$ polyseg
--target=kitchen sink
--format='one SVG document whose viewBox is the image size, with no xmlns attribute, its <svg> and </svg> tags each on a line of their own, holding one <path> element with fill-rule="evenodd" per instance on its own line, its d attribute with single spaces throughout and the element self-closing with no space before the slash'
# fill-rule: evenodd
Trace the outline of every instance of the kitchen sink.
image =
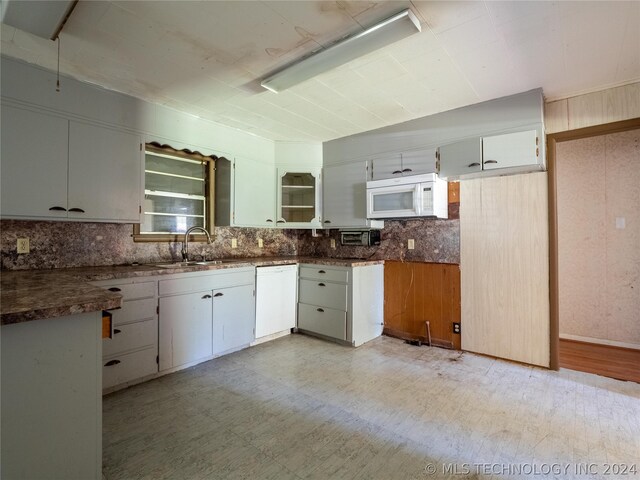
<svg viewBox="0 0 640 480">
<path fill-rule="evenodd" d="M 214 265 L 223 263 L 223 260 L 211 260 L 209 261 L 191 261 L 183 262 L 185 261 L 176 262 L 158 263 L 152 265 L 161 268 L 178 268 L 192 266 L 203 266 Z"/>
</svg>

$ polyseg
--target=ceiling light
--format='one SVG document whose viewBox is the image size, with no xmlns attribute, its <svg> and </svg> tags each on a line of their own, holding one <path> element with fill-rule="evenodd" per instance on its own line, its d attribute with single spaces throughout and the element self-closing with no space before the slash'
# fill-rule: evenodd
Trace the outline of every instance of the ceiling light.
<svg viewBox="0 0 640 480">
<path fill-rule="evenodd" d="M 334 68 L 393 43 L 410 35 L 421 31 L 420 23 L 411 10 L 407 9 L 353 36 L 347 38 L 329 47 L 290 65 L 265 79 L 261 82 L 261 86 L 273 92 L 277 93 Z"/>
</svg>

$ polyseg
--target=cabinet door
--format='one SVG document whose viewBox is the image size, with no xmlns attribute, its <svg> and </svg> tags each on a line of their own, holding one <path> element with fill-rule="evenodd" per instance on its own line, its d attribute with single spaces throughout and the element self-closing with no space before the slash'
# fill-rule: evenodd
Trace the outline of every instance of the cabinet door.
<svg viewBox="0 0 640 480">
<path fill-rule="evenodd" d="M 3 217 L 49 217 L 66 218 L 67 198 L 68 134 L 68 120 L 2 105 L 1 150 L 1 212 Z"/>
<path fill-rule="evenodd" d="M 278 216 L 276 224 L 283 228 L 316 228 L 321 227 L 320 208 L 320 175 L 321 169 L 305 170 L 292 170 L 278 169 Z"/>
<path fill-rule="evenodd" d="M 366 227 L 366 161 L 360 161 L 354 163 L 339 165 L 328 166 L 324 168 L 324 175 L 323 186 L 324 190 L 323 199 L 323 226 L 327 228 L 348 227 Z"/>
<path fill-rule="evenodd" d="M 483 137 L 483 166 L 484 170 L 533 165 L 538 164 L 538 141 L 536 129 L 530 131 L 520 132 L 488 137 Z"/>
<path fill-rule="evenodd" d="M 215 354 L 224 352 L 250 344 L 255 338 L 254 334 L 255 324 L 255 301 L 253 284 L 213 290 L 213 349 Z"/>
<path fill-rule="evenodd" d="M 234 212 L 232 221 L 235 226 L 263 227 L 276 227 L 276 193 L 275 166 L 244 158 L 235 158 L 234 189 Z"/>
<path fill-rule="evenodd" d="M 401 155 L 402 159 L 402 175 L 405 176 L 432 173 L 436 171 L 436 148 L 431 148 L 429 149 L 403 152 Z"/>
<path fill-rule="evenodd" d="M 480 138 L 472 138 L 439 147 L 440 166 L 439 175 L 443 179 L 456 178 L 463 175 L 482 171 L 482 143 Z"/>
<path fill-rule="evenodd" d="M 141 179 L 143 160 L 140 144 L 141 138 L 137 135 L 96 126 L 74 122 L 70 122 L 69 129 L 69 191 L 68 196 L 69 218 L 99 221 L 128 222 L 139 223 L 142 187 Z"/>
<path fill-rule="evenodd" d="M 394 178 L 402 176 L 402 164 L 401 155 L 398 153 L 393 153 L 391 154 L 374 156 L 370 161 L 371 167 L 371 180 L 376 180 Z"/>
<path fill-rule="evenodd" d="M 297 287 L 297 265 L 289 265 L 287 266 L 259 267 L 257 270 L 256 281 L 256 338 L 262 337 L 284 331 L 296 327 Z"/>
<path fill-rule="evenodd" d="M 203 291 L 203 292 L 160 298 L 159 303 L 160 310 L 159 319 L 159 367 L 160 371 L 190 363 L 212 355 L 212 291 Z"/>
</svg>

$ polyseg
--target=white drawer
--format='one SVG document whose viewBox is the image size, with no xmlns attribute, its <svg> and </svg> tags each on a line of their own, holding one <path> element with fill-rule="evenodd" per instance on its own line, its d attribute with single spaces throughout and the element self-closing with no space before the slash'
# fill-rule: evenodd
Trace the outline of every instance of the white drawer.
<svg viewBox="0 0 640 480">
<path fill-rule="evenodd" d="M 156 362 L 157 352 L 157 347 L 153 347 L 147 349 L 127 354 L 117 355 L 107 359 L 103 359 L 103 389 L 107 388 L 150 375 L 158 372 L 158 366 Z"/>
<path fill-rule="evenodd" d="M 102 285 L 102 288 L 121 294 L 124 300 L 130 300 L 154 297 L 156 294 L 156 281 L 128 284 Z"/>
<path fill-rule="evenodd" d="M 312 280 L 301 279 L 299 286 L 299 302 L 314 305 L 347 311 L 347 285 L 339 283 L 334 283 Z"/>
<path fill-rule="evenodd" d="M 315 265 L 307 264 L 305 265 L 301 265 L 299 269 L 299 277 L 302 278 L 324 280 L 336 282 L 348 283 L 349 279 L 348 273 L 348 269 L 339 269 L 328 267 L 321 265 Z"/>
<path fill-rule="evenodd" d="M 122 325 L 115 326 L 113 330 L 113 338 L 109 338 L 103 339 L 103 357 L 109 357 L 124 352 L 149 346 L 153 346 L 157 345 L 158 339 L 158 323 L 156 318 L 150 320 Z"/>
<path fill-rule="evenodd" d="M 347 336 L 347 327 L 346 312 L 329 308 L 321 307 L 299 303 L 298 306 L 298 328 L 311 332 L 318 333 L 330 337 L 342 340 L 346 340 Z"/>
<path fill-rule="evenodd" d="M 157 301 L 156 297 L 147 299 L 127 301 L 123 302 L 121 308 L 109 310 L 112 314 L 113 322 L 114 325 L 119 325 L 145 319 L 156 317 Z"/>
<path fill-rule="evenodd" d="M 191 292 L 196 292 L 249 284 L 254 284 L 255 280 L 255 268 L 247 269 L 246 268 L 239 271 L 232 269 L 227 269 L 211 274 L 204 276 L 191 276 L 184 278 L 178 278 L 163 280 L 159 280 L 159 295 L 163 296 L 168 295 Z"/>
</svg>

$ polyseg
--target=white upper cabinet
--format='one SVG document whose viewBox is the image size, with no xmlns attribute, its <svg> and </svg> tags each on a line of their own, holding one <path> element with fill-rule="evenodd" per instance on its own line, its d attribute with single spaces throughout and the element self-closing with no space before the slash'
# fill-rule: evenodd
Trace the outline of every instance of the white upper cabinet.
<svg viewBox="0 0 640 480">
<path fill-rule="evenodd" d="M 2 105 L 1 151 L 1 215 L 6 218 L 67 218 L 68 123 L 66 119 Z"/>
<path fill-rule="evenodd" d="M 376 180 L 394 178 L 402 176 L 402 170 L 401 155 L 398 153 L 391 153 L 384 155 L 376 155 L 370 159 L 370 180 Z"/>
<path fill-rule="evenodd" d="M 439 177 L 446 179 L 455 178 L 464 175 L 481 172 L 482 170 L 482 143 L 481 138 L 477 137 L 445 145 L 439 148 Z"/>
<path fill-rule="evenodd" d="M 107 128 L 70 121 L 69 131 L 69 173 L 68 214 L 70 218 L 92 221 L 109 221 L 138 223 L 140 219 L 140 206 L 142 186 L 142 167 L 143 163 L 140 136 Z"/>
<path fill-rule="evenodd" d="M 240 157 L 235 159 L 234 168 L 233 225 L 249 227 L 276 227 L 276 189 L 275 166 L 246 158 Z"/>
<path fill-rule="evenodd" d="M 510 174 L 544 170 L 544 159 L 541 151 L 538 130 L 534 129 L 524 131 L 491 136 L 471 138 L 439 147 L 439 176 L 449 180 L 471 176 L 486 176 Z"/>
<path fill-rule="evenodd" d="M 367 164 L 365 160 L 352 163 L 326 166 L 323 170 L 323 228 L 382 228 L 384 224 L 382 221 L 370 220 L 366 218 L 366 192 Z"/>
<path fill-rule="evenodd" d="M 425 149 L 412 150 L 390 153 L 386 155 L 377 155 L 370 159 L 370 175 L 369 180 L 377 180 L 402 177 L 403 176 L 417 175 L 435 172 L 436 164 L 436 148 L 423 148 Z"/>
<path fill-rule="evenodd" d="M 142 157 L 140 136 L 93 125 L 79 123 L 62 118 L 2 105 L 2 214 L 3 218 L 50 219 L 135 223 L 140 221 L 140 211 L 142 188 Z"/>
<path fill-rule="evenodd" d="M 525 131 L 487 137 L 483 137 L 483 169 L 486 170 L 525 166 L 531 166 L 538 167 L 539 151 L 538 145 L 539 141 L 536 130 Z"/>
<path fill-rule="evenodd" d="M 321 191 L 321 168 L 299 169 L 290 169 L 278 168 L 277 206 L 278 204 L 276 225 L 283 228 L 322 228 L 320 209 Z"/>
</svg>

